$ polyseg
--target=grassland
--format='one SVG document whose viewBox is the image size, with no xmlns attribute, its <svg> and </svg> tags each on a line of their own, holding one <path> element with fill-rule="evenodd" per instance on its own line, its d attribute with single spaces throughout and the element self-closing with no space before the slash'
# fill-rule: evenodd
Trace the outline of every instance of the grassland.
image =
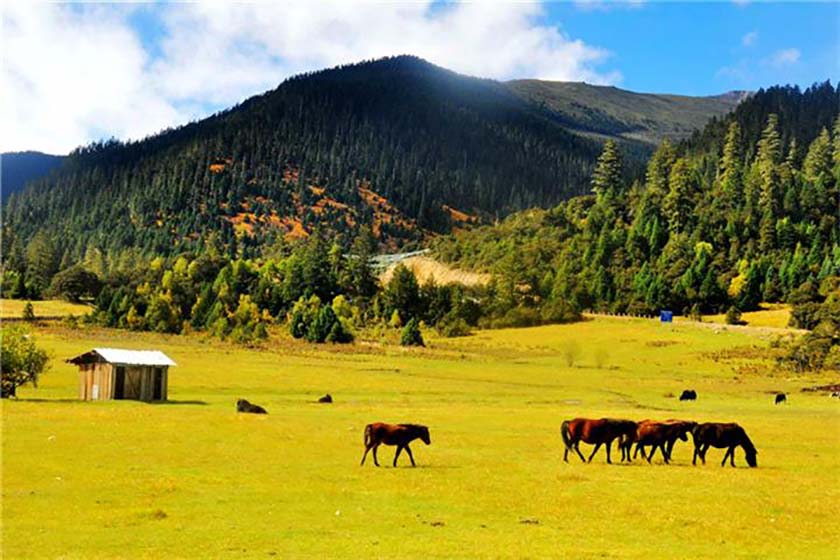
<svg viewBox="0 0 840 560">
<path fill-rule="evenodd" d="M 31 302 L 36 317 L 53 317 L 73 315 L 79 316 L 87 314 L 91 311 L 91 306 L 81 303 L 73 303 L 61 300 L 44 300 Z M 4 299 L 0 299 L 0 318 L 20 318 L 27 302 L 24 300 Z"/>
<path fill-rule="evenodd" d="M 840 509 L 840 403 L 822 394 L 800 392 L 802 387 L 838 381 L 828 375 L 792 376 L 771 369 L 766 336 L 761 330 L 713 330 L 686 324 L 660 325 L 654 321 L 600 318 L 572 325 L 483 332 L 462 339 L 428 340 L 430 348 L 413 350 L 362 342 L 349 348 L 315 347 L 275 337 L 265 350 L 249 350 L 195 337 L 41 327 L 36 335 L 56 359 L 38 389 L 19 389 L 20 401 L 3 402 L 3 558 L 272 558 L 408 557 L 425 558 L 837 558 L 836 522 Z M 707 466 L 692 467 L 690 444 L 678 443 L 672 465 L 606 465 L 602 453 L 591 464 L 563 463 L 558 427 L 562 419 L 580 415 L 740 422 L 759 448 L 759 469 L 747 469 L 739 449 L 736 469 L 719 467 L 722 451 L 710 450 Z M 75 369 L 60 361 L 95 346 L 162 349 L 179 364 L 170 372 L 170 403 L 78 402 Z M 413 445 L 418 468 L 390 468 L 391 448 L 379 454 L 383 468 L 360 467 L 363 425 L 375 420 L 423 422 L 431 427 L 432 445 Z M 269 416 L 236 415 L 233 402 L 241 396 L 267 407 Z M 673 396 L 688 387 L 698 390 L 698 402 L 682 404 Z M 789 392 L 789 405 L 772 405 L 773 391 Z M 337 399 L 331 406 L 312 401 L 328 391 Z"/>
</svg>

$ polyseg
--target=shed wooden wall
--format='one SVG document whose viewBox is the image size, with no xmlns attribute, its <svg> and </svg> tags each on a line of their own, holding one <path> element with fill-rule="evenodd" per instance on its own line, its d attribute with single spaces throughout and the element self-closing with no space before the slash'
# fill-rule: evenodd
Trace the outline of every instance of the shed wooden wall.
<svg viewBox="0 0 840 560">
<path fill-rule="evenodd" d="M 80 364 L 80 398 L 83 400 L 103 400 L 112 398 L 113 394 L 113 366 L 107 363 Z M 94 394 L 96 386 L 96 396 Z"/>
<path fill-rule="evenodd" d="M 120 366 L 103 362 L 102 363 L 80 364 L 79 369 L 80 380 L 79 389 L 79 398 L 83 400 L 109 400 L 115 398 L 116 374 L 117 367 L 124 367 L 125 375 L 123 398 L 131 400 L 154 401 L 154 369 L 160 369 L 162 373 L 162 382 L 160 400 L 168 400 L 168 367 L 140 366 Z M 96 396 L 94 394 L 94 387 L 98 387 Z"/>
</svg>

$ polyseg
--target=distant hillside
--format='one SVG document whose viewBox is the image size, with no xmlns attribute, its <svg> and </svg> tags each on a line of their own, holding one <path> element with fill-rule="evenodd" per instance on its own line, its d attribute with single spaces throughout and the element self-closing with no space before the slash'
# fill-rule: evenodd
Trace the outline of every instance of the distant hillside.
<svg viewBox="0 0 840 560">
<path fill-rule="evenodd" d="M 598 86 L 575 82 L 557 82 L 534 80 L 515 80 L 507 84 L 514 92 L 554 113 L 559 123 L 570 130 L 598 137 L 608 137 L 620 140 L 636 140 L 656 145 L 666 137 L 677 141 L 687 138 L 696 130 L 702 129 L 711 117 L 720 116 L 729 112 L 748 96 L 748 92 L 730 92 L 722 95 L 707 97 L 694 97 L 674 95 L 637 93 L 612 87 Z"/>
<path fill-rule="evenodd" d="M 64 156 L 52 155 L 34 151 L 27 151 L 23 152 L 11 152 L 0 154 L 0 185 L 3 200 L 7 199 L 9 195 L 20 190 L 28 182 L 42 177 L 61 165 Z"/>
<path fill-rule="evenodd" d="M 431 255 L 457 268 L 493 274 L 499 287 L 525 286 L 530 307 L 546 302 L 572 302 L 576 308 L 638 314 L 654 314 L 663 309 L 691 315 L 728 313 L 730 322 L 737 322 L 739 313 L 758 309 L 760 302 L 818 303 L 834 292 L 840 302 L 840 89 L 825 81 L 802 91 L 798 87 L 780 86 L 758 91 L 725 117 L 713 120 L 699 133 L 678 144 L 662 143 L 649 160 L 644 181 L 629 182 L 622 178 L 614 142 L 606 144 L 593 176 L 595 194 L 566 201 L 553 209 L 518 212 L 498 223 L 435 238 Z M 834 325 L 823 332 L 837 339 Z M 797 324 L 807 324 L 799 315 Z"/>
<path fill-rule="evenodd" d="M 136 142 L 95 144 L 72 153 L 63 168 L 7 201 L 4 215 L 19 252 L 39 230 L 54 240 L 60 260 L 75 263 L 91 246 L 111 255 L 130 248 L 150 255 L 202 250 L 209 236 L 226 251 L 251 257 L 277 241 L 300 239 L 319 229 L 348 243 L 363 225 L 370 226 L 381 245 L 395 248 L 423 242 L 430 232 L 448 232 L 529 207 L 550 206 L 574 196 L 590 192 L 590 178 L 603 138 L 582 136 L 578 131 L 594 127 L 592 119 L 561 118 L 557 108 L 535 103 L 509 84 L 460 75 L 409 55 L 356 64 L 293 77 L 273 90 L 204 120 Z M 653 146 L 634 137 L 627 129 L 622 146 L 627 177 L 639 176 Z M 621 93 L 646 105 L 638 110 L 657 131 L 671 125 L 655 125 L 657 106 L 640 95 Z M 667 121 L 680 119 L 679 109 L 663 104 Z M 707 117 L 725 110 L 722 103 L 708 105 Z M 584 89 L 579 104 L 593 97 Z M 699 121 L 702 106 L 692 112 Z M 592 105 L 590 113 L 605 110 Z"/>
</svg>

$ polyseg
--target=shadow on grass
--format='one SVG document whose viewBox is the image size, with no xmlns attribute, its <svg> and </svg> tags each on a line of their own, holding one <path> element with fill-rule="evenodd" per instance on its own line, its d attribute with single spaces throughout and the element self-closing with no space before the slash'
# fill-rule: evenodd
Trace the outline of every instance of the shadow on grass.
<svg viewBox="0 0 840 560">
<path fill-rule="evenodd" d="M 20 402 L 43 403 L 74 403 L 97 402 L 107 402 L 105 401 L 87 401 L 77 398 L 12 398 L 10 399 L 3 399 L 4 402 Z M 207 405 L 208 403 L 202 400 L 178 400 L 156 401 L 145 402 L 133 399 L 107 399 L 111 401 L 130 402 L 154 405 Z"/>
</svg>

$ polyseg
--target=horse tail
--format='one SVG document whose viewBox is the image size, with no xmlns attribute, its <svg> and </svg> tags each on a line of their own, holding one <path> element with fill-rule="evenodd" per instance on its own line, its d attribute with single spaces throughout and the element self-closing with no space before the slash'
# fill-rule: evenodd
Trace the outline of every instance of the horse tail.
<svg viewBox="0 0 840 560">
<path fill-rule="evenodd" d="M 372 440 L 372 426 L 373 425 L 369 424 L 365 427 L 364 434 L 364 443 L 365 447 L 369 447 Z"/>
<path fill-rule="evenodd" d="M 569 419 L 562 422 L 560 432 L 561 432 L 561 436 L 565 445 L 567 449 L 572 449 L 572 444 L 570 432 L 569 427 L 570 423 Z"/>
</svg>

